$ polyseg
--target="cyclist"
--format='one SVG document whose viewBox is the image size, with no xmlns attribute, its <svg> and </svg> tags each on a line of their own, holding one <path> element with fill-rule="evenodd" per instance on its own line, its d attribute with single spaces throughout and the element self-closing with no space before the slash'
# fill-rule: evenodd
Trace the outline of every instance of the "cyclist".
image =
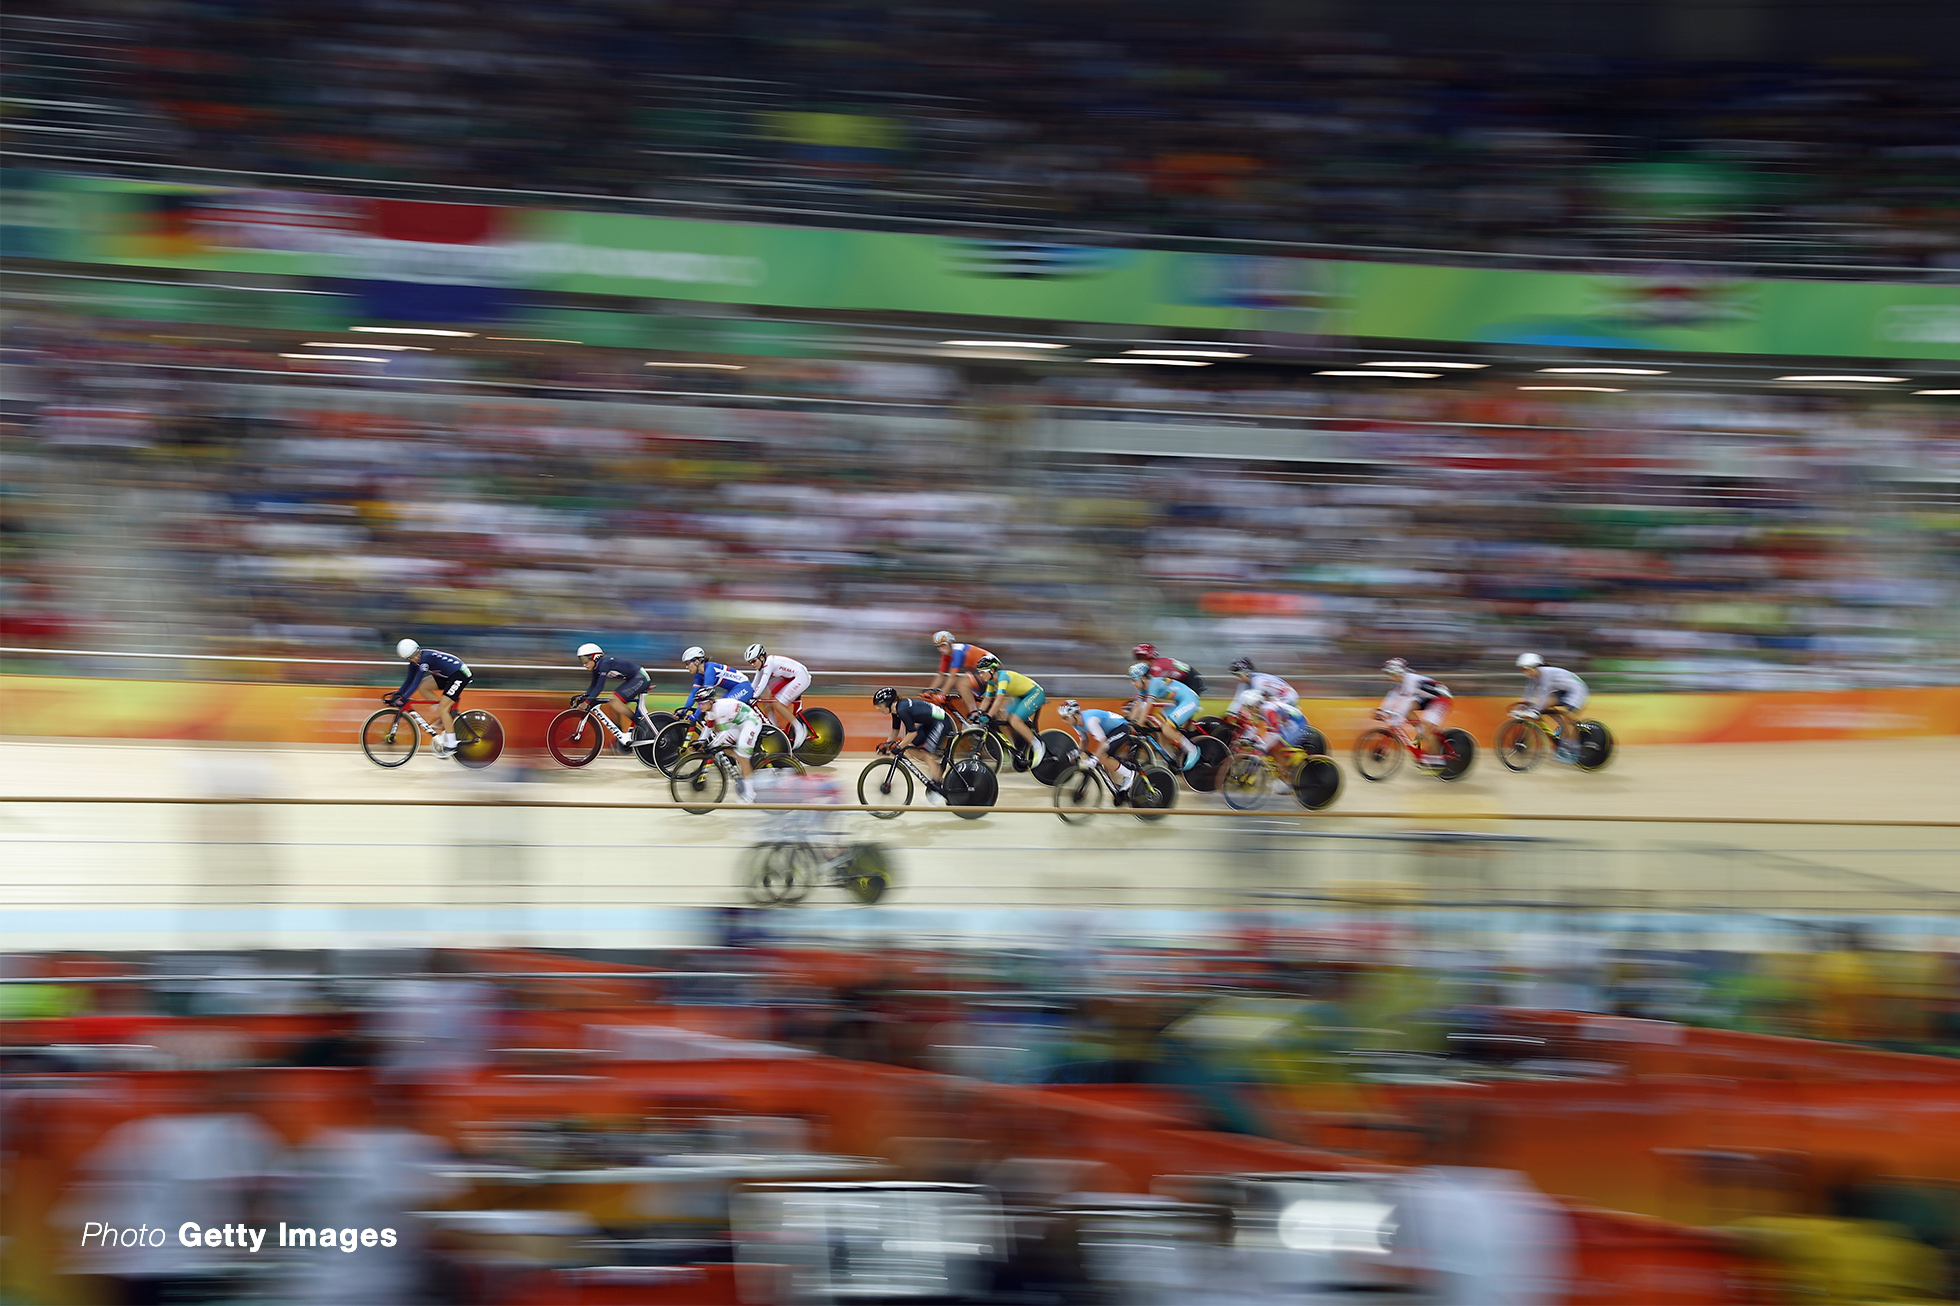
<svg viewBox="0 0 1960 1306">
<path fill-rule="evenodd" d="M 708 701 L 718 696 L 747 703 L 753 700 L 756 687 L 747 674 L 728 665 L 709 661 L 705 652 L 700 646 L 691 646 L 682 653 L 682 661 L 694 674 L 689 694 L 679 710 L 684 715 L 699 703 L 704 711 Z"/>
<path fill-rule="evenodd" d="M 1133 659 L 1149 664 L 1153 674 L 1180 681 L 1199 694 L 1204 694 L 1206 686 L 1203 676 L 1187 663 L 1160 655 L 1153 644 L 1147 642 L 1138 644 L 1133 650 Z"/>
<path fill-rule="evenodd" d="M 1559 732 L 1558 755 L 1567 760 L 1577 755 L 1578 745 L 1577 731 L 1573 729 L 1577 713 L 1589 699 L 1589 689 L 1580 677 L 1568 670 L 1546 665 L 1541 655 L 1525 652 L 1517 658 L 1515 664 L 1532 683 L 1527 693 L 1526 707 L 1552 716 Z"/>
<path fill-rule="evenodd" d="M 753 681 L 757 688 L 756 706 L 791 735 L 791 749 L 800 747 L 807 736 L 807 729 L 797 714 L 801 696 L 811 685 L 811 674 L 804 664 L 784 656 L 770 654 L 761 642 L 747 646 L 744 657 L 754 672 Z"/>
<path fill-rule="evenodd" d="M 1128 715 L 1133 725 L 1140 727 L 1151 721 L 1160 723 L 1163 734 L 1182 748 L 1182 770 L 1189 770 L 1201 756 L 1199 750 L 1180 730 L 1196 716 L 1200 703 L 1198 695 L 1184 682 L 1157 673 L 1151 664 L 1137 662 L 1128 670 L 1139 696 L 1130 707 Z"/>
<path fill-rule="evenodd" d="M 1230 664 L 1230 671 L 1242 685 L 1228 709 L 1228 714 L 1243 712 L 1252 706 L 1253 695 L 1262 695 L 1265 699 L 1281 701 L 1297 708 L 1299 693 L 1287 682 L 1278 676 L 1258 671 L 1249 657 L 1239 657 Z"/>
<path fill-rule="evenodd" d="M 957 694 L 967 715 L 977 710 L 975 673 L 981 660 L 992 655 L 978 645 L 954 642 L 951 632 L 943 629 L 934 633 L 933 640 L 941 655 L 938 675 L 929 691 Z"/>
<path fill-rule="evenodd" d="M 574 700 L 575 704 L 597 705 L 603 702 L 606 682 L 616 676 L 621 682 L 613 691 L 620 703 L 625 705 L 630 720 L 637 724 L 634 734 L 651 737 L 654 731 L 647 717 L 643 696 L 651 686 L 650 679 L 640 665 L 628 659 L 606 655 L 599 644 L 588 642 L 578 647 L 577 656 L 583 667 L 591 673 L 592 679 L 584 693 Z"/>
<path fill-rule="evenodd" d="M 918 763 L 927 776 L 928 800 L 936 805 L 945 803 L 940 783 L 942 772 L 939 755 L 953 727 L 952 717 L 939 705 L 922 698 L 899 698 L 895 689 L 887 687 L 876 690 L 872 696 L 873 706 L 890 711 L 892 718 L 892 729 L 880 751 L 890 751 L 898 746 L 900 735 L 906 730 L 912 730 L 912 739 L 899 751 L 919 753 Z"/>
<path fill-rule="evenodd" d="M 978 662 L 978 674 L 986 689 L 978 710 L 997 720 L 1005 720 L 1013 734 L 1025 744 L 1017 763 L 1024 769 L 1039 765 L 1045 755 L 1045 748 L 1032 727 L 1036 714 L 1045 701 L 1045 692 L 1041 686 L 1025 675 L 1002 667 L 998 658 L 988 654 Z"/>
<path fill-rule="evenodd" d="M 1406 722 L 1410 714 L 1416 715 L 1415 729 L 1420 763 L 1425 766 L 1438 766 L 1443 763 L 1437 734 L 1448 714 L 1452 701 L 1448 687 L 1433 679 L 1412 671 L 1404 658 L 1393 657 L 1382 666 L 1383 673 L 1398 683 L 1386 696 L 1375 714 L 1378 718 L 1398 726 Z"/>
<path fill-rule="evenodd" d="M 1135 772 L 1118 762 L 1109 753 L 1110 745 L 1132 734 L 1132 723 L 1122 714 L 1099 709 L 1084 709 L 1075 699 L 1064 700 L 1058 713 L 1062 720 L 1073 726 L 1084 747 L 1115 783 L 1118 803 L 1126 801 L 1135 778 Z"/>
<path fill-rule="evenodd" d="M 438 690 L 435 706 L 440 728 L 435 749 L 438 759 L 452 756 L 457 746 L 454 730 L 454 707 L 473 678 L 471 670 L 463 660 L 450 653 L 422 647 L 413 639 L 402 638 L 396 646 L 396 654 L 410 665 L 403 683 L 393 694 L 385 696 L 383 701 L 405 709 L 415 689 L 425 676 L 435 681 Z"/>
<path fill-rule="evenodd" d="M 1305 750 L 1310 728 L 1306 715 L 1294 704 L 1257 688 L 1247 688 L 1235 700 L 1235 708 L 1258 734 L 1255 746 L 1262 752 L 1273 756 L 1283 747 Z"/>
<path fill-rule="evenodd" d="M 707 716 L 716 731 L 709 742 L 709 747 L 733 747 L 738 769 L 737 797 L 740 802 L 750 803 L 754 802 L 752 754 L 765 722 L 761 713 L 747 701 L 730 696 L 717 699 L 707 710 Z"/>
</svg>

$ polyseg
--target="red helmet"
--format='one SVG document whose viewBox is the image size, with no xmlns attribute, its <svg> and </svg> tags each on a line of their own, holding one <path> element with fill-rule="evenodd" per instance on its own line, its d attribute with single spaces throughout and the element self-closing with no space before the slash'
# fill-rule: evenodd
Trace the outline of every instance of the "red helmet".
<svg viewBox="0 0 1960 1306">
<path fill-rule="evenodd" d="M 1173 660 L 1166 658 L 1157 658 L 1151 661 L 1149 668 L 1149 674 L 1153 677 L 1172 679 L 1176 678 L 1176 665 Z"/>
<path fill-rule="evenodd" d="M 1133 650 L 1133 658 L 1140 660 L 1149 660 L 1156 657 L 1156 651 L 1153 643 L 1139 643 Z"/>
</svg>

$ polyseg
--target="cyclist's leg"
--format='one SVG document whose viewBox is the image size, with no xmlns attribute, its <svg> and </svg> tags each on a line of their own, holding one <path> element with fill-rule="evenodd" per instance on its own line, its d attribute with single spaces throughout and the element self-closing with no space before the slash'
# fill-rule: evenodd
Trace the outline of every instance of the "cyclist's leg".
<svg viewBox="0 0 1960 1306">
<path fill-rule="evenodd" d="M 950 730 L 946 721 L 935 721 L 917 729 L 906 751 L 919 754 L 914 760 L 926 774 L 929 780 L 936 785 L 943 777 L 943 768 L 938 754 Z"/>
<path fill-rule="evenodd" d="M 808 731 L 800 716 L 802 696 L 810 686 L 811 678 L 807 672 L 779 681 L 772 689 L 775 700 L 781 706 L 780 725 L 790 736 L 792 748 L 800 747 L 807 737 Z"/>
<path fill-rule="evenodd" d="M 461 695 L 470 682 L 467 676 L 447 680 L 436 679 L 437 689 L 435 707 L 443 740 L 446 746 L 454 747 L 455 709 Z"/>
<path fill-rule="evenodd" d="M 1440 698 L 1434 700 L 1417 714 L 1417 738 L 1419 751 L 1425 756 L 1439 756 L 1441 749 L 1440 733 L 1449 710 L 1449 700 Z"/>
<path fill-rule="evenodd" d="M 1045 700 L 1045 692 L 1038 687 L 1013 701 L 1006 711 L 1006 719 L 1012 732 L 1031 747 L 1038 747 L 1038 738 L 1031 724 L 1033 717 Z"/>
</svg>

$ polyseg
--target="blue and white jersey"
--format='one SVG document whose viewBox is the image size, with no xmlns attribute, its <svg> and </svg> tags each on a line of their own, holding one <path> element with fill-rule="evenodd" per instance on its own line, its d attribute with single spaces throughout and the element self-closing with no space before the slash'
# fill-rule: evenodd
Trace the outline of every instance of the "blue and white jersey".
<svg viewBox="0 0 1960 1306">
<path fill-rule="evenodd" d="M 1130 724 L 1124 716 L 1118 713 L 1100 709 L 1085 708 L 1080 710 L 1077 720 L 1078 731 L 1084 739 L 1110 739 L 1130 730 Z"/>
<path fill-rule="evenodd" d="M 748 702 L 753 698 L 755 686 L 747 673 L 721 663 L 709 662 L 694 677 L 690 692 L 681 709 L 684 713 L 692 708 L 698 700 L 705 701 L 718 696 Z"/>
<path fill-rule="evenodd" d="M 1166 705 L 1172 711 L 1189 708 L 1195 710 L 1199 702 L 1199 695 L 1183 682 L 1159 676 L 1151 679 L 1144 688 L 1146 697 L 1158 703 Z"/>
</svg>

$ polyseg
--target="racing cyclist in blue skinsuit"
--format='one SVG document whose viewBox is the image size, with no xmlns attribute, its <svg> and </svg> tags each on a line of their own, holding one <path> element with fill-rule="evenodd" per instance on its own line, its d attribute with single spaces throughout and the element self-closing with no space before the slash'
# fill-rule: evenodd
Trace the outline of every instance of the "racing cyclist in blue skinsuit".
<svg viewBox="0 0 1960 1306">
<path fill-rule="evenodd" d="M 586 690 L 575 700 L 575 704 L 600 704 L 603 700 L 608 680 L 616 677 L 621 681 L 613 692 L 627 709 L 630 720 L 637 724 L 631 733 L 638 739 L 652 738 L 654 729 L 646 715 L 643 696 L 651 686 L 650 679 L 639 664 L 627 659 L 606 655 L 598 644 L 589 642 L 580 646 L 577 653 L 581 665 L 591 673 L 592 679 Z"/>
<path fill-rule="evenodd" d="M 1117 791 L 1116 800 L 1119 804 L 1127 801 L 1136 775 L 1130 768 L 1122 765 L 1109 755 L 1109 746 L 1118 740 L 1128 737 L 1132 734 L 1132 723 L 1122 714 L 1101 709 L 1082 708 L 1076 700 L 1065 700 L 1058 711 L 1061 719 L 1074 727 L 1085 749 L 1114 781 Z"/>
<path fill-rule="evenodd" d="M 1151 665 L 1139 662 L 1130 666 L 1130 675 L 1139 695 L 1128 714 L 1132 725 L 1140 727 L 1153 719 L 1162 723 L 1162 730 L 1166 737 L 1182 748 L 1182 770 L 1189 770 L 1200 758 L 1200 749 L 1182 734 L 1181 728 L 1195 718 L 1200 708 L 1200 697 L 1187 683 L 1164 675 L 1154 675 Z"/>
<path fill-rule="evenodd" d="M 682 660 L 694 673 L 689 695 L 679 711 L 685 716 L 699 704 L 703 711 L 710 700 L 719 697 L 732 699 L 745 703 L 752 702 L 756 687 L 747 673 L 727 665 L 709 661 L 704 649 L 692 645 L 683 652 Z"/>
<path fill-rule="evenodd" d="M 383 701 L 399 707 L 406 707 L 413 692 L 425 676 L 435 680 L 438 691 L 435 703 L 440 729 L 436 742 L 436 754 L 440 759 L 452 756 L 457 746 L 454 730 L 453 708 L 472 679 L 470 668 L 462 659 L 450 653 L 421 647 L 415 640 L 404 638 L 396 646 L 397 655 L 409 663 L 404 683 Z"/>
</svg>

